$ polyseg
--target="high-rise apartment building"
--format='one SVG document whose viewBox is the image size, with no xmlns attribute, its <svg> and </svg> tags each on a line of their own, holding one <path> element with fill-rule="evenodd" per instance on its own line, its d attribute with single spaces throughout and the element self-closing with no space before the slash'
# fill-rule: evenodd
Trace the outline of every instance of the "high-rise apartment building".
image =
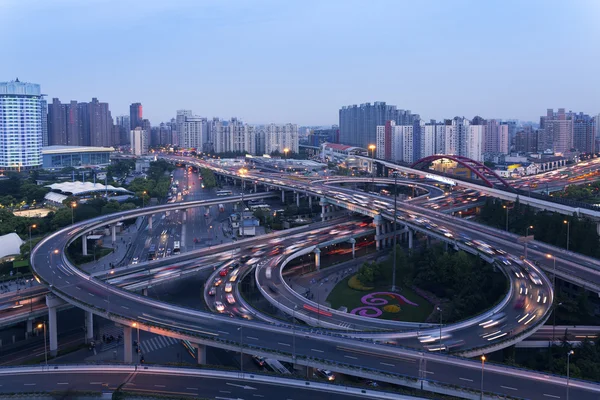
<svg viewBox="0 0 600 400">
<path fill-rule="evenodd" d="M 115 134 L 115 130 L 113 127 L 113 120 L 107 103 L 100 102 L 95 98 L 89 103 L 80 103 L 73 101 L 66 104 L 61 103 L 59 99 L 55 98 L 48 106 L 48 145 L 93 146 L 112 146 L 119 143 L 119 139 Z"/>
<path fill-rule="evenodd" d="M 271 124 L 267 126 L 265 141 L 265 153 L 269 154 L 273 152 L 277 151 L 283 154 L 285 148 L 287 148 L 294 153 L 299 153 L 299 148 L 298 125 L 289 123 L 287 124 Z"/>
<path fill-rule="evenodd" d="M 384 126 L 387 121 L 394 120 L 397 125 L 410 125 L 419 120 L 419 115 L 410 113 L 410 110 L 398 110 L 394 105 L 388 105 L 384 102 L 375 102 L 374 104 L 366 103 L 359 106 L 355 105 L 342 107 L 339 111 L 340 142 L 344 144 L 366 148 L 371 144 L 375 144 L 377 133 L 377 126 Z"/>
<path fill-rule="evenodd" d="M 66 105 L 61 103 L 58 98 L 53 98 L 52 103 L 48 104 L 48 125 L 49 145 L 68 145 L 67 129 L 66 122 Z"/>
<path fill-rule="evenodd" d="M 130 141 L 132 155 L 133 154 L 137 156 L 140 156 L 148 154 L 149 138 L 149 132 L 145 131 L 140 127 L 136 127 L 135 129 L 131 130 L 130 135 Z"/>
<path fill-rule="evenodd" d="M 529 125 L 523 127 L 523 129 L 517 132 L 515 136 L 515 146 L 514 151 L 521 153 L 532 153 L 537 152 L 538 135 L 538 131 L 534 129 Z"/>
<path fill-rule="evenodd" d="M 77 101 L 72 101 L 65 105 L 67 142 L 67 145 L 74 146 L 79 146 L 83 145 L 83 136 L 81 130 L 81 125 L 79 121 L 79 109 Z"/>
<path fill-rule="evenodd" d="M 116 135 L 119 144 L 124 145 L 129 143 L 131 126 L 130 121 L 130 116 L 128 115 L 116 116 L 116 124 L 118 133 Z"/>
<path fill-rule="evenodd" d="M 436 154 L 443 154 L 444 148 L 443 140 L 445 132 L 445 125 L 442 123 L 438 123 L 434 120 L 432 120 L 428 123 L 422 124 L 420 128 L 421 130 L 421 152 L 420 156 L 421 158 L 430 156 Z"/>
<path fill-rule="evenodd" d="M 113 122 L 111 114 L 109 110 L 108 103 L 99 102 L 97 98 L 93 98 L 91 102 L 88 104 L 89 126 L 90 127 L 89 136 L 90 140 L 89 145 L 93 146 L 106 147 L 112 146 L 115 142 L 113 135 L 113 130 L 112 128 Z"/>
<path fill-rule="evenodd" d="M 596 125 L 594 118 L 586 114 L 580 113 L 578 114 L 572 114 L 573 123 L 573 148 L 578 151 L 584 153 L 595 153 Z"/>
<path fill-rule="evenodd" d="M 137 127 L 142 127 L 143 113 L 142 104 L 140 103 L 132 103 L 130 106 L 130 130 L 132 130 L 136 128 Z"/>
<path fill-rule="evenodd" d="M 24 170 L 40 168 L 42 164 L 42 156 L 41 152 L 42 144 L 42 96 L 39 84 L 21 82 L 17 80 L 9 82 L 0 82 L 0 170 Z"/>
<path fill-rule="evenodd" d="M 47 145 L 48 147 L 48 126 L 47 113 L 48 111 L 47 102 L 44 98 L 40 100 L 41 107 L 41 111 L 42 131 L 42 146 L 46 147 Z"/>
<path fill-rule="evenodd" d="M 547 110 L 547 115 L 540 118 L 540 129 L 542 130 L 538 138 L 538 144 L 539 150 L 544 151 L 549 150 L 555 153 L 563 154 L 571 149 L 573 144 L 573 123 L 571 115 L 567 115 L 564 108 L 559 108 L 557 112 L 554 112 L 552 108 Z"/>
<path fill-rule="evenodd" d="M 192 117 L 192 110 L 178 110 L 176 116 L 177 143 L 173 143 L 181 147 L 185 147 L 184 141 L 185 129 L 185 122 L 187 117 Z"/>
<path fill-rule="evenodd" d="M 465 139 L 466 146 L 465 153 L 459 155 L 461 155 L 476 161 L 483 161 L 483 145 L 486 128 L 486 125 L 468 125 L 466 132 L 466 141 Z"/>
<path fill-rule="evenodd" d="M 179 145 L 184 148 L 190 149 L 192 148 L 202 152 L 204 144 L 208 139 L 208 122 L 206 118 L 195 116 L 186 116 L 183 124 L 182 125 L 182 134 Z"/>
</svg>

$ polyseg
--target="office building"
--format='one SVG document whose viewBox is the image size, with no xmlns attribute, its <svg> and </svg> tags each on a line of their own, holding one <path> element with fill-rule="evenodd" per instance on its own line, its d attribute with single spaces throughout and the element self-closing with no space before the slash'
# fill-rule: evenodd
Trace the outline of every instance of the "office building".
<svg viewBox="0 0 600 400">
<path fill-rule="evenodd" d="M 39 84 L 20 82 L 17 78 L 15 81 L 5 82 L 0 82 L 0 170 L 26 170 L 39 168 L 42 164 L 42 157 L 41 153 L 43 132 L 42 125 L 42 96 Z"/>
<path fill-rule="evenodd" d="M 553 109 L 548 109 L 546 116 L 542 116 L 540 119 L 540 127 L 541 131 L 538 137 L 538 145 L 541 146 L 541 151 L 549 151 L 560 155 L 571 150 L 573 143 L 573 125 L 572 117 L 566 113 L 564 108 L 559 108 L 557 112 L 554 112 Z"/>
<path fill-rule="evenodd" d="M 70 146 L 62 146 L 56 145 L 42 148 L 42 158 L 43 162 L 42 169 L 61 169 L 67 167 L 78 167 L 105 166 L 110 164 L 110 155 L 115 150 L 111 147 Z"/>
<path fill-rule="evenodd" d="M 139 156 L 148 154 L 149 138 L 149 132 L 145 131 L 140 127 L 136 127 L 135 129 L 131 130 L 130 135 L 130 141 L 131 151 L 133 155 Z"/>
<path fill-rule="evenodd" d="M 384 102 L 375 102 L 374 104 L 366 103 L 359 106 L 355 105 L 347 106 L 342 107 L 339 111 L 339 116 L 340 142 L 345 144 L 367 148 L 369 144 L 375 144 L 377 133 L 377 126 L 384 126 L 387 121 L 394 120 L 397 125 L 410 125 L 419 120 L 419 116 L 410 112 L 409 110 L 398 110 L 394 105 L 388 105 Z"/>
<path fill-rule="evenodd" d="M 137 127 L 142 127 L 143 113 L 142 107 L 141 103 L 132 103 L 130 106 L 130 125 L 129 130 L 133 130 Z"/>
<path fill-rule="evenodd" d="M 582 153 L 594 153 L 595 151 L 596 126 L 594 118 L 586 114 L 580 113 L 572 115 L 573 133 L 573 149 Z"/>
</svg>

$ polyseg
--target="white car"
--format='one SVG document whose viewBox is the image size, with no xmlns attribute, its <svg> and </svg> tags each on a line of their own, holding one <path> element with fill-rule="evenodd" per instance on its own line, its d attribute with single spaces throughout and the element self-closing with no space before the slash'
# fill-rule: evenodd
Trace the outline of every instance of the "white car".
<svg viewBox="0 0 600 400">
<path fill-rule="evenodd" d="M 225 286 L 225 292 L 228 293 L 232 292 L 232 284 L 231 282 L 227 282 Z"/>
<path fill-rule="evenodd" d="M 134 257 L 132 261 L 132 265 L 138 264 L 139 262 L 139 257 Z"/>
<path fill-rule="evenodd" d="M 215 303 L 215 307 L 217 311 L 222 312 L 223 312 L 225 308 L 223 303 L 219 301 L 216 301 Z"/>
<path fill-rule="evenodd" d="M 232 293 L 228 293 L 226 296 L 226 299 L 229 304 L 235 304 L 236 302 L 236 301 Z"/>
</svg>

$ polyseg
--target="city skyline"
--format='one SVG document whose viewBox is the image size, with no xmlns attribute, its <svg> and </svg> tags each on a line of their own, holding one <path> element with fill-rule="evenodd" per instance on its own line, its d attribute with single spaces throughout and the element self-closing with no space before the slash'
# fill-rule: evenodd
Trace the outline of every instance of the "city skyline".
<svg viewBox="0 0 600 400">
<path fill-rule="evenodd" d="M 282 3 L 271 1 L 219 4 L 181 1 L 174 5 L 151 2 L 91 2 L 81 3 L 65 0 L 48 5 L 41 2 L 8 1 L 1 4 L 0 34 L 9 35 L 27 17 L 30 27 L 19 42 L 5 42 L 5 53 L 13 55 L 13 62 L 0 66 L 0 77 L 41 83 L 48 98 L 79 101 L 95 96 L 109 103 L 114 115 L 126 115 L 130 104 L 139 101 L 144 105 L 144 116 L 155 124 L 170 120 L 178 109 L 193 109 L 204 117 L 237 117 L 252 124 L 293 122 L 302 125 L 335 125 L 340 106 L 381 101 L 418 112 L 424 120 L 481 115 L 490 118 L 536 121 L 547 107 L 562 107 L 595 115 L 600 111 L 600 99 L 594 96 L 600 87 L 595 75 L 595 53 L 587 51 L 586 38 L 598 37 L 600 29 L 594 25 L 600 14 L 600 4 L 584 0 L 569 3 L 532 1 L 526 3 L 514 2 L 400 2 L 302 2 Z M 558 14 L 571 23 L 564 25 L 538 23 Z M 55 36 L 71 36 L 70 46 L 57 46 L 51 42 Z M 165 61 L 141 68 L 138 61 L 147 57 Z M 231 62 L 215 61 L 225 54 L 231 55 Z M 88 35 L 96 35 L 100 40 L 89 42 Z M 587 54 L 586 62 L 577 62 L 582 54 Z M 498 22 L 492 25 L 484 13 Z M 391 68 L 382 69 L 383 60 Z M 422 29 L 426 17 L 428 29 Z M 558 50 L 563 57 L 553 57 Z M 187 59 L 177 58 L 185 52 Z"/>
</svg>

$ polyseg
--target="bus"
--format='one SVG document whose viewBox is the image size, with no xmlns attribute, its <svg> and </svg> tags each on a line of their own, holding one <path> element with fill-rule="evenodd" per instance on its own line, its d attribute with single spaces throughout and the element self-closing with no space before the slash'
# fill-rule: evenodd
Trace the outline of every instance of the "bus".
<svg viewBox="0 0 600 400">
<path fill-rule="evenodd" d="M 218 196 L 231 196 L 233 194 L 231 190 L 220 190 L 216 192 L 217 197 Z"/>
<path fill-rule="evenodd" d="M 175 240 L 172 254 L 176 255 L 179 254 L 180 254 L 180 242 Z"/>
<path fill-rule="evenodd" d="M 156 258 L 156 246 L 153 244 L 152 244 L 149 249 L 148 254 L 148 258 L 147 256 L 148 261 L 155 260 Z"/>
<path fill-rule="evenodd" d="M 249 207 L 251 211 L 255 211 L 258 209 L 266 210 L 266 211 L 270 210 L 270 206 L 267 204 L 253 204 L 255 205 L 250 205 Z"/>
</svg>

